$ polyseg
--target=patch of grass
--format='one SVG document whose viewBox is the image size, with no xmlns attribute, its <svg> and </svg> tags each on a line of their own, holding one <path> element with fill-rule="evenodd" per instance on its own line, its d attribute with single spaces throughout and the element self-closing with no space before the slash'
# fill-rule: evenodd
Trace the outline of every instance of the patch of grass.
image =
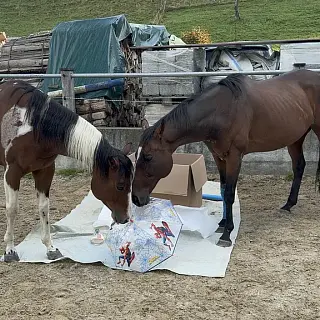
<svg viewBox="0 0 320 320">
<path fill-rule="evenodd" d="M 50 30 L 60 22 L 81 19 L 98 18 L 122 14 L 127 14 L 128 19 L 136 23 L 140 23 L 151 22 L 155 15 L 160 5 L 159 1 L 151 0 L 140 1 L 130 0 L 123 1 L 111 0 L 57 0 L 53 1 L 49 0 L 35 0 L 31 1 L 25 0 L 12 0 L 8 1 L 1 1 L 1 9 L 0 30 L 6 32 L 7 36 L 22 36 L 41 31 Z"/>
<path fill-rule="evenodd" d="M 164 23 L 172 33 L 179 37 L 186 30 L 194 26 L 199 26 L 207 29 L 210 33 L 213 42 L 222 41 L 253 40 L 257 40 L 314 37 L 314 35 L 319 34 L 320 26 L 320 8 L 318 0 L 307 0 L 303 1 L 299 0 L 248 0 L 239 2 L 239 6 L 241 19 L 237 21 L 234 17 L 234 6 L 229 2 L 226 4 L 214 4 L 182 9 L 176 9 L 168 11 L 164 17 Z"/>
<path fill-rule="evenodd" d="M 32 173 L 29 173 L 25 175 L 24 178 L 29 180 L 33 179 L 33 177 Z"/>
<path fill-rule="evenodd" d="M 234 0 L 200 0 L 196 1 L 188 0 L 167 0 L 163 19 L 160 23 L 166 25 L 168 31 L 180 37 L 182 32 L 186 31 L 198 26 L 209 31 L 213 42 L 220 41 L 276 39 L 311 37 L 319 36 L 320 24 L 320 11 L 319 0 L 243 0 L 239 2 L 241 20 L 234 20 Z M 163 2 L 158 0 L 128 0 L 124 1 L 110 0 L 53 0 L 11 0 L 1 2 L 1 8 L 0 31 L 5 31 L 8 36 L 21 36 L 41 31 L 50 30 L 60 22 L 81 19 L 105 17 L 121 14 L 126 14 L 129 21 L 136 23 L 152 23 Z"/>
<path fill-rule="evenodd" d="M 290 172 L 285 176 L 285 180 L 288 181 L 293 181 L 294 176 L 292 172 Z"/>
<path fill-rule="evenodd" d="M 59 169 L 61 170 L 56 170 L 56 174 L 60 176 L 67 177 L 73 177 L 84 174 L 85 172 L 84 170 L 74 169 Z"/>
</svg>

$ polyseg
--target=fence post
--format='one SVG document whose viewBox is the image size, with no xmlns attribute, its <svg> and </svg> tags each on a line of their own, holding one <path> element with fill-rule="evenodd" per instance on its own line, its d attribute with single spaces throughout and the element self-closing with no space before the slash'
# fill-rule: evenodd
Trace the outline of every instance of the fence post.
<svg viewBox="0 0 320 320">
<path fill-rule="evenodd" d="M 72 77 L 73 73 L 72 69 L 61 68 L 60 71 L 61 75 L 62 89 L 62 98 L 63 106 L 64 106 L 74 112 L 76 112 L 75 103 L 75 99 L 74 101 L 75 96 L 74 91 L 74 78 Z"/>
</svg>

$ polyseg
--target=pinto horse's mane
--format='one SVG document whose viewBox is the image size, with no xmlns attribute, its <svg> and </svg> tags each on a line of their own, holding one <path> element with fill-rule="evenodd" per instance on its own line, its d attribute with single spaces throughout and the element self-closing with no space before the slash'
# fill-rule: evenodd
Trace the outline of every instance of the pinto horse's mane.
<svg viewBox="0 0 320 320">
<path fill-rule="evenodd" d="M 246 77 L 241 74 L 232 74 L 221 80 L 217 83 L 213 83 L 200 92 L 193 95 L 189 97 L 184 100 L 176 107 L 172 110 L 166 115 L 160 119 L 152 126 L 143 131 L 140 142 L 142 144 L 146 143 L 151 140 L 154 135 L 155 131 L 162 126 L 169 122 L 173 122 L 176 127 L 183 129 L 188 129 L 192 124 L 189 117 L 187 106 L 192 102 L 196 102 L 199 97 L 205 93 L 210 91 L 219 86 L 223 86 L 229 89 L 234 99 L 238 99 L 243 93 L 244 89 L 243 85 Z"/>
<path fill-rule="evenodd" d="M 94 166 L 98 168 L 101 174 L 107 178 L 111 159 L 116 159 L 119 164 L 119 171 L 127 177 L 131 175 L 132 164 L 129 158 L 124 155 L 121 151 L 111 146 L 106 139 L 103 138 L 101 133 L 91 124 L 74 112 L 64 107 L 59 103 L 49 98 L 48 95 L 31 85 L 25 82 L 17 82 L 12 93 L 12 95 L 21 89 L 22 93 L 19 100 L 25 95 L 30 94 L 26 107 L 25 119 L 32 128 L 35 140 L 39 143 L 45 143 L 50 146 L 57 147 L 63 145 L 67 151 L 69 156 L 73 157 L 83 162 L 86 167 L 91 171 Z"/>
</svg>

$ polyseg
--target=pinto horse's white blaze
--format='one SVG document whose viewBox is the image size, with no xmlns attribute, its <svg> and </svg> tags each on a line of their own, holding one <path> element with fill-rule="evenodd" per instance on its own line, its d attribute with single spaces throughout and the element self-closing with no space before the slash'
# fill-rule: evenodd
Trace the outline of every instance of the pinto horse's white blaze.
<svg viewBox="0 0 320 320">
<path fill-rule="evenodd" d="M 43 193 L 37 191 L 37 195 L 39 203 L 39 212 L 41 228 L 42 235 L 41 236 L 42 243 L 47 247 L 47 251 L 56 251 L 56 249 L 52 244 L 51 236 L 50 234 L 49 213 L 49 198 Z"/>
<path fill-rule="evenodd" d="M 79 117 L 75 126 L 70 132 L 69 142 L 67 147 L 68 155 L 75 158 L 79 160 L 92 172 L 94 161 L 94 154 L 99 144 L 102 139 L 102 135 L 100 131 L 96 129 L 93 125 L 86 121 L 81 117 Z"/>
<path fill-rule="evenodd" d="M 18 212 L 19 207 L 18 202 L 18 190 L 14 190 L 7 182 L 7 173 L 9 169 L 9 167 L 7 164 L 4 176 L 4 186 L 6 201 L 6 207 L 7 227 L 6 232 L 4 237 L 4 241 L 6 244 L 6 254 L 11 254 L 15 252 L 16 252 L 16 250 L 14 246 L 14 222 Z"/>
<path fill-rule="evenodd" d="M 142 148 L 143 147 L 138 147 L 136 159 L 136 164 L 137 162 L 138 161 L 141 154 Z"/>
</svg>

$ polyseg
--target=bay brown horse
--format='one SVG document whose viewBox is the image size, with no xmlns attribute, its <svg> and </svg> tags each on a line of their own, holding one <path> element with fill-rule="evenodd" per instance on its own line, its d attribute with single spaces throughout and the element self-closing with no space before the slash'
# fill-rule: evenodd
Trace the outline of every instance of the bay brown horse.
<svg viewBox="0 0 320 320">
<path fill-rule="evenodd" d="M 195 142 L 203 141 L 211 152 L 219 171 L 221 191 L 226 207 L 226 214 L 220 222 L 217 232 L 223 232 L 217 245 L 224 246 L 231 246 L 230 234 L 234 228 L 232 210 L 237 182 L 241 167 L 242 159 L 244 155 L 255 152 L 267 152 L 287 147 L 292 160 L 292 165 L 294 176 L 289 197 L 282 209 L 289 211 L 297 202 L 299 190 L 306 163 L 304 158 L 302 145 L 307 134 L 312 129 L 320 140 L 320 74 L 307 70 L 297 70 L 268 80 L 258 81 L 242 75 L 230 75 L 219 82 L 210 86 L 200 93 L 188 98 L 152 126 L 145 130 L 141 137 L 139 147 L 136 153 L 136 165 L 132 191 L 132 201 L 138 206 L 143 206 L 149 202 L 149 196 L 159 180 L 169 174 L 173 166 L 172 154 L 179 146 Z M 320 158 L 315 182 L 319 183 L 320 167 Z"/>
<path fill-rule="evenodd" d="M 8 81 L 0 84 L 0 121 L 1 131 L 0 164 L 5 167 L 4 182 L 6 201 L 7 228 L 4 238 L 6 245 L 4 260 L 8 262 L 20 259 L 14 246 L 14 223 L 18 210 L 18 194 L 21 177 L 31 172 L 34 178 L 39 207 L 40 221 L 42 229 L 42 242 L 46 246 L 48 259 L 53 260 L 61 257 L 61 253 L 53 246 L 50 234 L 49 211 L 49 192 L 55 170 L 55 160 L 58 155 L 64 155 L 80 160 L 92 175 L 91 190 L 95 196 L 111 209 L 113 219 L 119 223 L 126 223 L 129 218 L 129 212 L 131 200 L 131 187 L 133 176 L 133 167 L 131 161 L 126 155 L 130 150 L 130 143 L 125 147 L 123 152 L 112 147 L 97 129 L 84 119 L 55 101 L 39 90 L 23 81 Z"/>
</svg>

